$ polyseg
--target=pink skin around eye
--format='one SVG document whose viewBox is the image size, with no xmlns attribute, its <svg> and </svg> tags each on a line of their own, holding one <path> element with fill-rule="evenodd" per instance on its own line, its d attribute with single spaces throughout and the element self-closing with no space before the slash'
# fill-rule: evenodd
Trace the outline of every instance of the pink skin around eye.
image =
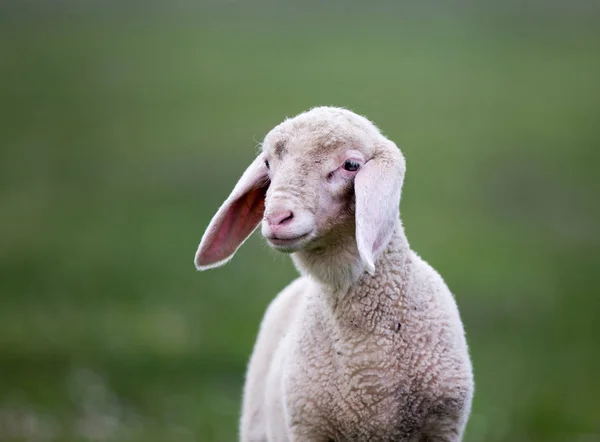
<svg viewBox="0 0 600 442">
<path fill-rule="evenodd" d="M 338 167 L 330 172 L 327 177 L 327 182 L 331 183 L 336 182 L 340 179 L 345 180 L 350 179 L 355 176 L 363 165 L 364 164 L 362 159 L 352 157 L 344 159 Z M 355 170 L 346 170 L 344 167 L 347 161 L 351 161 L 357 164 L 358 168 Z"/>
<path fill-rule="evenodd" d="M 335 163 L 331 164 L 333 167 L 337 166 L 337 168 L 331 172 L 328 177 L 328 180 L 339 174 L 346 177 L 350 177 L 356 174 L 365 163 L 364 156 L 358 151 L 354 150 L 350 150 L 342 153 L 336 159 Z M 359 167 L 356 171 L 349 171 L 344 168 L 345 162 L 351 161 L 357 163 Z"/>
<path fill-rule="evenodd" d="M 338 153 L 329 164 L 331 168 L 326 178 L 327 183 L 331 183 L 340 179 L 349 179 L 356 175 L 359 170 L 365 163 L 365 159 L 362 153 L 356 150 L 349 150 Z M 347 161 L 352 161 L 358 164 L 358 169 L 354 171 L 349 171 L 344 168 L 344 166 Z"/>
</svg>

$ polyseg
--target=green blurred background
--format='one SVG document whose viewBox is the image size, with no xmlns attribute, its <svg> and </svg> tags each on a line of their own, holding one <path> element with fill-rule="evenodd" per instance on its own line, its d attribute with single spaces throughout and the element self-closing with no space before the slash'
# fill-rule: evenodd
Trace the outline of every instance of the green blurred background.
<svg viewBox="0 0 600 442">
<path fill-rule="evenodd" d="M 269 250 L 255 234 L 227 267 L 197 274 L 191 261 L 204 227 L 253 157 L 257 143 L 278 122 L 316 105 L 341 105 L 371 117 L 403 150 L 408 166 L 401 211 L 411 246 L 441 273 L 456 296 L 466 326 L 478 385 L 465 441 L 600 441 L 600 335 L 597 322 L 600 312 L 600 206 L 600 7 L 590 2 L 357 2 L 185 2 L 27 0 L 0 4 L 0 441 L 235 441 L 244 372 L 262 314 L 272 297 L 296 275 L 289 258 Z"/>
</svg>

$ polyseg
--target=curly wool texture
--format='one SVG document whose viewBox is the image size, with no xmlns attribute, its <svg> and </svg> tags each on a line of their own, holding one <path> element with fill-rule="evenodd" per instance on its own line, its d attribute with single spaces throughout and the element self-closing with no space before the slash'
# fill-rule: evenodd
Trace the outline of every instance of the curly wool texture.
<svg viewBox="0 0 600 442">
<path fill-rule="evenodd" d="M 440 275 L 411 250 L 399 217 L 398 205 L 405 169 L 404 158 L 393 142 L 384 137 L 369 120 L 344 109 L 319 107 L 283 122 L 266 136 L 261 154 L 246 171 L 207 229 L 194 260 L 199 270 L 227 262 L 254 226 L 264 209 L 263 236 L 277 239 L 276 234 L 302 236 L 286 249 L 302 275 L 276 296 L 265 313 L 248 368 L 241 417 L 241 440 L 245 442 L 286 441 L 460 441 L 469 416 L 474 387 L 472 370 L 465 335 L 455 300 Z M 239 219 L 238 200 L 268 182 L 263 205 L 257 204 L 243 229 L 228 231 L 234 223 L 222 220 Z M 285 209 L 288 222 L 277 225 L 264 221 Z M 338 168 L 350 157 L 361 165 L 357 173 Z"/>
</svg>

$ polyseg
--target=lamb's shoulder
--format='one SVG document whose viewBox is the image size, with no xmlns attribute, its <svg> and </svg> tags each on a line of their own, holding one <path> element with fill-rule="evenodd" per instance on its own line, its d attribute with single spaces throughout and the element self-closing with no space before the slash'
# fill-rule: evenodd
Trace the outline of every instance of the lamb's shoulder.
<svg viewBox="0 0 600 442">
<path fill-rule="evenodd" d="M 413 395 L 417 398 L 418 406 L 414 409 L 425 418 L 420 429 L 426 434 L 449 434 L 449 440 L 460 440 L 470 410 L 474 387 L 472 368 L 463 326 L 454 297 L 439 273 L 413 252 L 411 260 L 412 266 L 410 279 L 406 287 L 406 303 L 403 309 L 402 345 L 399 354 L 407 361 L 404 373 L 410 373 Z"/>
<path fill-rule="evenodd" d="M 286 334 L 293 319 L 298 311 L 297 307 L 301 303 L 306 291 L 307 286 L 311 283 L 307 277 L 302 276 L 294 280 L 279 293 L 271 302 L 265 312 L 261 325 L 259 335 L 270 335 L 279 339 Z"/>
<path fill-rule="evenodd" d="M 298 307 L 302 300 L 307 282 L 307 278 L 301 277 L 292 282 L 285 288 L 272 300 L 263 317 L 257 339 L 248 366 L 243 396 L 241 431 L 241 440 L 262 440 L 266 438 L 267 417 L 265 412 L 266 406 L 266 395 L 268 380 L 274 370 L 273 365 L 277 351 L 284 337 L 288 334 L 293 318 L 297 315 Z"/>
<path fill-rule="evenodd" d="M 455 377 L 466 370 L 470 373 L 471 369 L 464 329 L 454 297 L 439 273 L 417 255 L 413 253 L 411 261 L 412 267 L 409 280 L 405 286 L 404 304 L 401 308 L 403 352 L 410 353 L 413 367 L 418 367 L 420 372 L 435 374 L 436 378 L 450 381 Z"/>
</svg>

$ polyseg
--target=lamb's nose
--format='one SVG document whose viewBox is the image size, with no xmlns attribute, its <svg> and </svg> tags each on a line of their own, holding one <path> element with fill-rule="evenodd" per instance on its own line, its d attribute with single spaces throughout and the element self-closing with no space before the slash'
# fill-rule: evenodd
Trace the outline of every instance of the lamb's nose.
<svg viewBox="0 0 600 442">
<path fill-rule="evenodd" d="M 285 224 L 291 221 L 294 217 L 293 212 L 287 210 L 284 210 L 271 213 L 266 216 L 267 222 L 272 226 L 276 226 Z"/>
</svg>

